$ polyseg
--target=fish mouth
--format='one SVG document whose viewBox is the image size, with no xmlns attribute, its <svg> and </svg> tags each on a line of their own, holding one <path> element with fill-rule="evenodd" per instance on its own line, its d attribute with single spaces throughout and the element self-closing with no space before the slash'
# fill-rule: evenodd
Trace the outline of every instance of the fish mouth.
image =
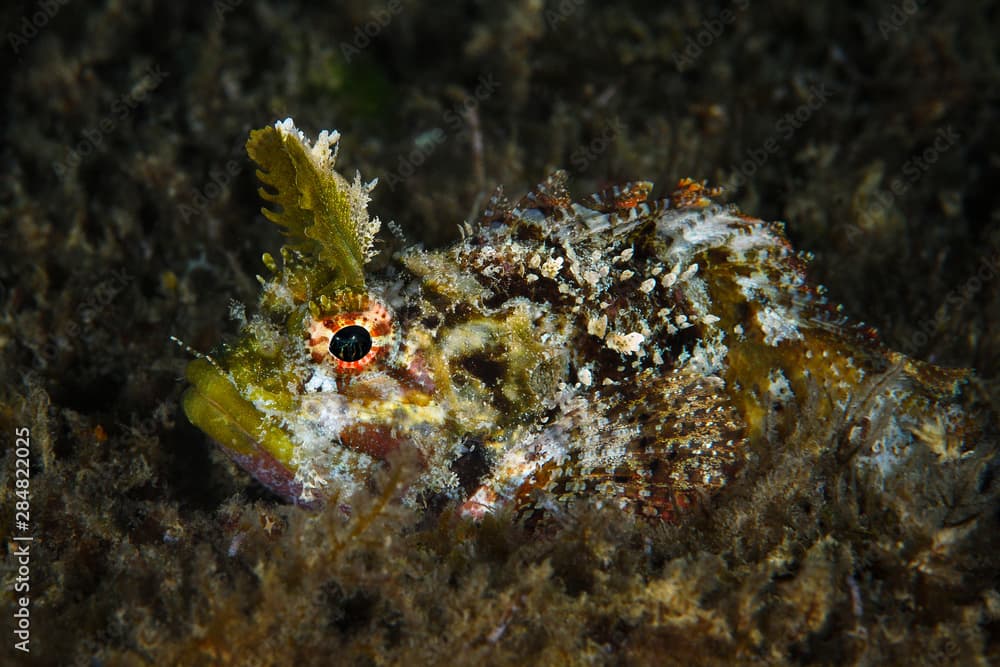
<svg viewBox="0 0 1000 667">
<path fill-rule="evenodd" d="M 281 426 L 247 399 L 229 374 L 207 359 L 196 359 L 187 366 L 186 376 L 191 384 L 182 397 L 183 409 L 190 422 L 213 439 L 230 458 L 260 482 L 287 500 L 303 505 L 303 490 L 302 481 L 295 478 L 299 467 L 292 462 L 300 438 L 313 439 L 324 430 L 331 443 L 375 461 L 385 461 L 407 438 L 408 425 L 423 424 L 428 414 L 435 423 L 442 419 L 442 410 L 427 401 L 422 391 L 414 390 L 400 391 L 399 384 L 389 379 L 354 382 L 341 392 L 308 394 L 302 398 L 292 422 Z"/>
<path fill-rule="evenodd" d="M 301 484 L 295 480 L 295 467 L 290 464 L 295 445 L 286 432 L 269 421 L 264 414 L 242 396 L 231 378 L 207 360 L 198 359 L 191 362 L 186 369 L 186 376 L 191 384 L 182 397 L 183 409 L 190 422 L 212 438 L 229 457 L 263 484 L 290 501 L 296 502 L 301 493 Z"/>
</svg>

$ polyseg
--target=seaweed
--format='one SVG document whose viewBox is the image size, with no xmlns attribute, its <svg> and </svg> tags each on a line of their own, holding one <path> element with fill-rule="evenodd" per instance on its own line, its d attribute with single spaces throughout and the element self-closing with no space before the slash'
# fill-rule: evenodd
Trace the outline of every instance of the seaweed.
<svg viewBox="0 0 1000 667">
<path fill-rule="evenodd" d="M 13 535 L 15 428 L 30 427 L 32 479 L 31 656 L 15 654 L 5 620 L 4 664 L 399 664 L 990 664 L 1000 661 L 1000 618 L 996 432 L 998 399 L 997 166 L 995 4 L 922 6 L 911 15 L 898 3 L 779 3 L 742 12 L 681 72 L 672 58 L 727 6 L 554 2 L 434 7 L 410 2 L 374 35 L 356 63 L 379 78 L 378 111 L 368 115 L 370 87 L 316 86 L 314 64 L 332 62 L 383 4 L 352 1 L 339 8 L 243 3 L 62 4 L 38 26 L 33 4 L 15 3 L 0 10 L 17 43 L 5 54 L 6 112 L 0 186 L 0 429 L 0 532 Z M 773 448 L 755 452 L 756 468 L 685 523 L 650 528 L 612 510 L 582 506 L 538 537 L 506 515 L 471 525 L 445 512 L 431 517 L 390 499 L 406 488 L 407 462 L 349 500 L 359 510 L 349 518 L 333 504 L 318 513 L 287 506 L 213 448 L 179 413 L 186 353 L 168 341 L 171 334 L 202 351 L 236 327 L 223 319 L 231 299 L 253 300 L 259 248 L 280 245 L 276 226 L 256 223 L 255 178 L 242 155 L 248 130 L 292 112 L 309 130 L 350 123 L 349 168 L 400 180 L 373 193 L 372 210 L 394 212 L 398 233 L 433 247 L 459 237 L 455 225 L 482 209 L 494 181 L 522 191 L 557 166 L 572 169 L 581 193 L 644 177 L 666 185 L 684 175 L 732 184 L 727 196 L 767 219 L 786 219 L 793 243 L 815 255 L 810 274 L 851 312 L 878 328 L 887 344 L 922 359 L 977 370 L 965 391 L 983 410 L 983 439 L 969 455 L 922 431 L 938 447 L 881 481 L 856 473 L 843 418 L 804 419 Z M 815 82 L 831 83 L 830 101 L 785 139 L 774 124 L 806 102 Z M 950 124 L 961 138 L 910 182 L 902 170 Z M 12 541 L 4 539 L 4 619 L 15 607 Z M 489 73 L 499 83 L 491 95 L 475 97 L 476 82 Z M 148 74 L 157 63 L 168 75 L 152 90 Z"/>
</svg>

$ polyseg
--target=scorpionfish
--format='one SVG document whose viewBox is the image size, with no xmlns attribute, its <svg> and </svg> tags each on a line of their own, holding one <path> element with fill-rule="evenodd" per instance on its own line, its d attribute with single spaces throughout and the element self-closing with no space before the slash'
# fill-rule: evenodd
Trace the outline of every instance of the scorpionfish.
<svg viewBox="0 0 1000 667">
<path fill-rule="evenodd" d="M 612 506 L 650 519 L 674 521 L 733 481 L 763 444 L 779 447 L 805 412 L 820 423 L 835 421 L 841 446 L 856 443 L 855 462 L 886 475 L 933 431 L 969 447 L 960 393 L 968 373 L 920 363 L 885 348 L 870 328 L 852 323 L 804 278 L 807 256 L 793 252 L 781 223 L 764 222 L 711 199 L 716 193 L 686 178 L 669 197 L 650 201 L 651 182 L 632 182 L 574 201 L 567 192 L 565 172 L 557 172 L 515 202 L 498 190 L 477 220 L 460 225 L 462 239 L 444 251 L 415 248 L 400 253 L 376 276 L 366 272 L 381 223 L 366 212 L 374 182 L 348 181 L 334 169 L 339 133 L 323 132 L 312 142 L 288 119 L 251 133 L 246 150 L 258 164 L 265 217 L 282 227 L 288 239 L 277 261 L 267 253 L 259 307 L 234 341 L 189 363 L 184 408 L 190 421 L 214 439 L 236 463 L 289 502 L 315 507 L 336 498 L 341 505 L 402 447 L 413 452 L 420 468 L 403 501 L 417 504 L 444 497 L 471 519 L 507 509 L 522 517 L 567 509 L 580 501 Z"/>
</svg>

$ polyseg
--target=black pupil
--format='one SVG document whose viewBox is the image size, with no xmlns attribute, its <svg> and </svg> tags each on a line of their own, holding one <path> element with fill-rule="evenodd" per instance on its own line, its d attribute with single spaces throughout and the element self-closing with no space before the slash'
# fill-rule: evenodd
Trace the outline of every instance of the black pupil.
<svg viewBox="0 0 1000 667">
<path fill-rule="evenodd" d="M 351 325 L 342 328 L 335 333 L 330 341 L 329 350 L 332 355 L 345 362 L 354 362 L 360 360 L 371 350 L 372 344 L 371 335 L 363 326 Z"/>
</svg>

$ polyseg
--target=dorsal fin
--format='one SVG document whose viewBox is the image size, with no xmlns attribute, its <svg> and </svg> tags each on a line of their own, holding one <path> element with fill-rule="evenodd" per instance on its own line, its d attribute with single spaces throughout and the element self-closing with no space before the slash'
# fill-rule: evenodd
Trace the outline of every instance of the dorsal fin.
<svg viewBox="0 0 1000 667">
<path fill-rule="evenodd" d="M 506 220 L 510 217 L 511 209 L 510 203 L 504 192 L 503 186 L 499 185 L 494 191 L 480 217 L 480 223 L 485 224 Z"/>
<path fill-rule="evenodd" d="M 580 203 L 587 208 L 605 213 L 622 212 L 635 207 L 646 200 L 653 187 L 653 183 L 649 181 L 636 181 L 606 188 L 583 199 Z"/>
<path fill-rule="evenodd" d="M 536 209 L 548 215 L 557 210 L 571 208 L 571 199 L 566 185 L 567 175 L 564 170 L 557 170 L 536 186 L 518 201 L 517 208 L 523 210 Z"/>
<path fill-rule="evenodd" d="M 723 191 L 722 187 L 708 187 L 704 181 L 700 183 L 688 178 L 683 178 L 678 183 L 676 188 L 669 197 L 672 207 L 677 209 L 690 208 L 705 208 L 712 204 L 711 198 L 719 196 Z"/>
</svg>

